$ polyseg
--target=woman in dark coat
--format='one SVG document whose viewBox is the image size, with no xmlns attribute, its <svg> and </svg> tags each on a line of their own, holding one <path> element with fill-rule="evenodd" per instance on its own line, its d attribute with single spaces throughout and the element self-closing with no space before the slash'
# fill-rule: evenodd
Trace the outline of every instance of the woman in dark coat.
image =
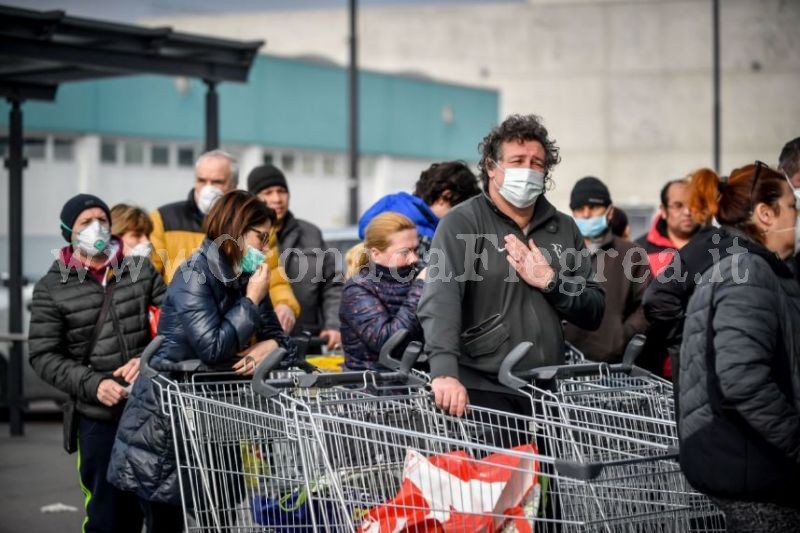
<svg viewBox="0 0 800 533">
<path fill-rule="evenodd" d="M 345 284 L 339 313 L 346 368 L 353 370 L 377 369 L 379 352 L 384 343 L 398 330 L 405 329 L 410 333 L 409 340 L 422 339 L 421 327 L 416 317 L 416 308 L 422 292 L 424 275 L 419 272 L 417 247 L 419 243 L 415 224 L 405 216 L 393 211 L 377 215 L 366 228 L 365 239 L 356 262 L 357 272 Z"/>
<path fill-rule="evenodd" d="M 706 204 L 734 244 L 726 256 L 705 270 L 688 304 L 680 356 L 680 464 L 691 485 L 712 497 L 725 514 L 728 532 L 773 531 L 798 531 L 800 527 L 800 500 L 796 495 L 800 480 L 800 289 L 785 261 L 794 251 L 798 212 L 794 192 L 785 177 L 760 163 L 732 171 L 729 182 L 720 183 L 715 173 L 706 173 Z"/>
<path fill-rule="evenodd" d="M 205 222 L 207 236 L 199 250 L 181 266 L 169 287 L 162 307 L 158 333 L 166 338 L 152 358 L 152 366 L 157 369 L 161 361 L 178 362 L 197 358 L 210 367 L 227 365 L 241 374 L 252 373 L 253 367 L 278 346 L 285 348 L 292 357 L 297 351 L 290 338 L 284 335 L 269 299 L 269 270 L 264 262 L 275 213 L 252 195 L 242 191 L 231 191 L 215 202 Z M 138 380 L 123 415 L 114 445 L 108 476 L 110 482 L 118 488 L 135 492 L 144 508 L 148 532 L 180 531 L 184 522 L 180 506 L 181 502 L 170 422 L 162 413 L 157 391 L 151 379 L 144 377 Z"/>
</svg>

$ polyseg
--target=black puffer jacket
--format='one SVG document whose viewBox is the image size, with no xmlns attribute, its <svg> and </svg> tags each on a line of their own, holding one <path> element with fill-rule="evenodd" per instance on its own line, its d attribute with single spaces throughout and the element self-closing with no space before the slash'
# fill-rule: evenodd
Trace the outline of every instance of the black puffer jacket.
<svg viewBox="0 0 800 533">
<path fill-rule="evenodd" d="M 217 366 L 233 363 L 237 353 L 249 346 L 254 335 L 257 340 L 274 339 L 289 352 L 289 358 L 296 356 L 296 347 L 289 337 L 284 335 L 268 297 L 258 306 L 244 296 L 249 276 L 236 276 L 222 253 L 208 253 L 211 243 L 207 238 L 169 286 L 161 312 L 158 331 L 165 339 L 152 359 L 151 365 L 157 369 L 160 361 L 179 362 L 197 358 L 208 365 Z M 152 379 L 142 376 L 136 382 L 121 420 L 112 452 L 108 475 L 109 482 L 123 490 L 131 491 L 144 500 L 180 505 L 180 497 L 170 420 L 163 415 L 158 394 Z"/>
<path fill-rule="evenodd" d="M 704 493 L 731 499 L 774 502 L 780 504 L 798 506 L 797 489 L 800 485 L 800 289 L 786 265 L 763 247 L 752 244 L 749 252 L 731 255 L 719 263 L 718 276 L 711 267 L 703 276 L 688 304 L 680 359 L 680 458 L 682 469 L 693 486 Z M 708 317 L 713 309 L 713 320 L 710 329 L 713 349 L 707 349 Z M 709 279 L 722 279 L 717 283 L 709 283 Z"/>
<path fill-rule="evenodd" d="M 282 227 L 277 235 L 283 265 L 301 309 L 293 334 L 306 330 L 317 336 L 322 329 L 339 329 L 339 311 L 343 282 L 343 276 L 336 260 L 335 249 L 329 252 L 318 227 L 304 220 L 295 218 L 290 211 L 284 219 Z"/>
<path fill-rule="evenodd" d="M 29 334 L 30 364 L 43 380 L 77 399 L 77 410 L 88 417 L 103 420 L 115 420 L 121 415 L 124 401 L 113 408 L 102 405 L 97 399 L 96 394 L 99 383 L 130 359 L 139 356 L 150 340 L 148 305 L 160 306 L 166 288 L 162 279 L 148 259 L 116 257 L 109 269 L 106 289 L 85 268 L 67 267 L 71 250 L 65 249 L 46 274 L 34 287 Z M 112 291 L 112 302 L 87 366 L 83 364 L 85 352 L 92 337 L 99 317 L 106 290 Z"/>
<path fill-rule="evenodd" d="M 725 227 L 717 228 L 710 225 L 699 230 L 686 245 L 675 253 L 670 264 L 652 280 L 644 295 L 643 307 L 645 315 L 650 324 L 648 336 L 663 341 L 659 346 L 659 354 L 667 353 L 671 359 L 672 378 L 674 383 L 679 386 L 679 355 L 686 308 L 695 288 L 703 273 L 724 258 L 734 253 L 741 253 L 745 251 L 742 245 L 750 242 L 747 238 L 737 239 L 737 233 Z M 640 362 L 638 364 L 659 373 L 662 369 L 658 360 L 659 365 L 655 366 Z"/>
</svg>

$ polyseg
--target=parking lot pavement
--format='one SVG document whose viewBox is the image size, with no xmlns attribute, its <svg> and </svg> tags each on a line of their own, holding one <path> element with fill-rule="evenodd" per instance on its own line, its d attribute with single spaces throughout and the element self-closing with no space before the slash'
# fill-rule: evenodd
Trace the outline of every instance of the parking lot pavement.
<svg viewBox="0 0 800 533">
<path fill-rule="evenodd" d="M 76 466 L 76 454 L 69 455 L 62 449 L 62 424 L 56 416 L 51 421 L 26 421 L 24 437 L 10 437 L 8 423 L 0 423 L 0 533 L 36 533 L 79 532 L 84 515 L 82 497 L 79 487 Z M 60 504 L 73 507 L 75 511 L 42 512 L 40 508 Z"/>
</svg>

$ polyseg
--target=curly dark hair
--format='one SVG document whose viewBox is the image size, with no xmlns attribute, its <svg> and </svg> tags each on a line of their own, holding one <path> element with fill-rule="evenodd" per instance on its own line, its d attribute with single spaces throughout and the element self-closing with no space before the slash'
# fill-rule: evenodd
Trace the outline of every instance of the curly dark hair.
<svg viewBox="0 0 800 533">
<path fill-rule="evenodd" d="M 555 140 L 549 137 L 540 117 L 536 115 L 521 115 L 515 114 L 507 117 L 500 125 L 493 128 L 479 144 L 478 149 L 481 155 L 478 165 L 484 190 L 488 190 L 489 177 L 486 169 L 495 162 L 502 159 L 501 149 L 504 142 L 513 141 L 523 142 L 528 141 L 537 141 L 545 148 L 545 185 L 550 179 L 551 169 L 560 162 L 559 150 Z"/>
<path fill-rule="evenodd" d="M 433 164 L 421 174 L 415 186 L 415 195 L 419 197 L 428 205 L 432 205 L 444 195 L 451 206 L 455 206 L 472 197 L 480 194 L 477 178 L 464 161 L 448 161 Z"/>
</svg>

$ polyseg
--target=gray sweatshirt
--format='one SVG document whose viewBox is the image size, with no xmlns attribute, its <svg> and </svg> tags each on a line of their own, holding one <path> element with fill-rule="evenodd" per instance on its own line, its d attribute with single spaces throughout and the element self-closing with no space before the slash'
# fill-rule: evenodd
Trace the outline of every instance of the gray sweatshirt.
<svg viewBox="0 0 800 533">
<path fill-rule="evenodd" d="M 426 283 L 418 308 L 418 316 L 424 332 L 432 377 L 449 376 L 459 379 L 467 388 L 508 392 L 497 380 L 497 373 L 504 356 L 520 342 L 531 341 L 535 346 L 517 368 L 523 369 L 563 363 L 564 345 L 561 320 L 567 320 L 587 330 L 597 329 L 604 313 L 604 293 L 593 278 L 590 258 L 582 237 L 572 218 L 558 211 L 542 196 L 537 200 L 532 221 L 525 233 L 484 194 L 458 205 L 439 222 L 432 244 Z M 524 282 L 507 262 L 503 238 L 512 233 L 525 243 L 532 239 L 543 252 L 557 272 L 557 286 L 546 294 Z"/>
</svg>

